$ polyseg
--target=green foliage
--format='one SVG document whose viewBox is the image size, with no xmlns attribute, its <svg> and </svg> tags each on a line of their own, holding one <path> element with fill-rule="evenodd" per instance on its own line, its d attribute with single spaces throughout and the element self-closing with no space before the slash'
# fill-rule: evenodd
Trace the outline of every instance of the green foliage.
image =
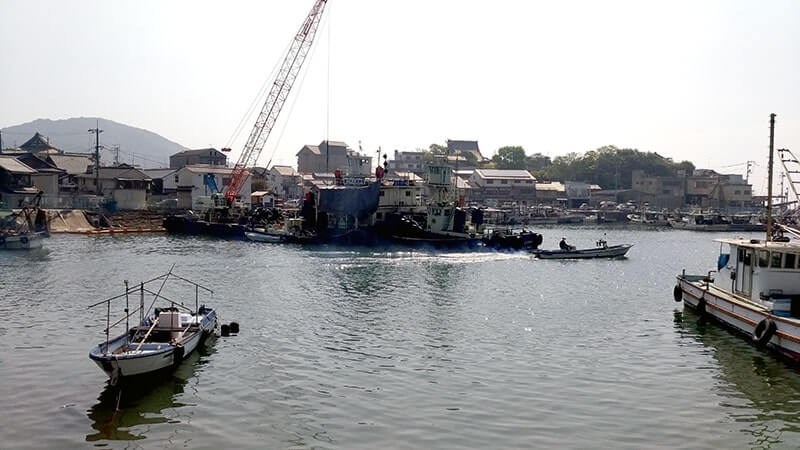
<svg viewBox="0 0 800 450">
<path fill-rule="evenodd" d="M 540 153 L 533 153 L 535 154 L 526 157 L 525 165 L 528 170 L 540 170 L 552 165 L 551 158 Z"/>
<path fill-rule="evenodd" d="M 498 169 L 526 169 L 526 157 L 524 149 L 520 146 L 507 146 L 499 149 L 496 154 L 492 157 L 492 161 Z"/>
<path fill-rule="evenodd" d="M 431 154 L 438 155 L 445 155 L 448 153 L 448 149 L 446 145 L 441 145 L 434 143 L 429 146 L 429 150 Z"/>
<path fill-rule="evenodd" d="M 597 184 L 606 189 L 631 189 L 631 175 L 633 170 L 642 170 L 649 175 L 662 176 L 675 176 L 679 170 L 683 170 L 689 175 L 694 169 L 694 165 L 688 161 L 677 163 L 656 153 L 650 152 L 641 152 L 635 149 L 620 149 L 613 146 L 605 146 L 581 155 L 576 153 L 572 153 L 554 158 L 552 164 L 541 169 L 536 170 L 534 174 L 537 178 L 562 181 L 582 181 Z"/>
</svg>

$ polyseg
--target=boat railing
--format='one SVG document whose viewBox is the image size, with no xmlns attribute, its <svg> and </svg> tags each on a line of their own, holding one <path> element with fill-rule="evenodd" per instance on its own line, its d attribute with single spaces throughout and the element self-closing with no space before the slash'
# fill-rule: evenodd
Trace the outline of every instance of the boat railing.
<svg viewBox="0 0 800 450">
<path fill-rule="evenodd" d="M 127 280 L 125 280 L 125 292 L 90 305 L 86 309 L 91 309 L 104 304 L 107 308 L 106 327 L 104 331 L 106 335 L 105 352 L 109 350 L 110 332 L 111 328 L 120 324 L 124 320 L 126 324 L 126 334 L 130 332 L 129 318 L 138 312 L 140 316 L 139 324 L 144 325 L 146 316 L 148 317 L 156 301 L 160 299 L 170 303 L 171 307 L 185 310 L 191 313 L 193 311 L 181 303 L 170 299 L 161 294 L 166 282 L 171 278 L 178 279 L 195 287 L 195 308 L 192 323 L 198 324 L 199 300 L 199 293 L 201 289 L 213 295 L 213 290 L 173 273 L 174 264 L 168 272 L 152 279 L 138 283 L 138 286 L 130 287 Z M 110 320 L 111 314 L 110 308 L 111 302 L 125 297 L 125 315 L 111 326 Z M 139 293 L 139 305 L 134 311 L 130 311 L 130 294 Z M 162 281 L 157 292 L 144 287 L 158 281 Z M 148 308 L 145 310 L 145 293 L 153 295 L 153 299 Z M 135 335 L 130 338 L 131 343 L 138 336 L 138 329 Z"/>
</svg>

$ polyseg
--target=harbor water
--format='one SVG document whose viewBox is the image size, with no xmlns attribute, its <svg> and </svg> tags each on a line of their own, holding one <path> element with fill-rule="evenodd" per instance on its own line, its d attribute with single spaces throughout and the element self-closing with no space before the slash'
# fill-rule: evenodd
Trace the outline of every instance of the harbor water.
<svg viewBox="0 0 800 450">
<path fill-rule="evenodd" d="M 562 236 L 577 247 L 590 247 L 606 233 L 609 244 L 635 243 L 625 260 L 539 261 L 524 253 L 408 251 L 274 245 L 169 235 L 84 236 L 56 235 L 46 241 L 43 251 L 0 253 L 0 448 L 309 448 L 798 448 L 800 437 L 800 371 L 712 323 L 706 323 L 672 299 L 672 289 L 679 272 L 704 273 L 714 268 L 720 246 L 711 239 L 730 235 L 683 231 L 580 227 L 541 229 L 545 248 L 556 248 Z M 176 273 L 208 286 L 216 292 L 204 302 L 216 308 L 223 322 L 238 321 L 242 331 L 236 336 L 214 338 L 167 376 L 118 390 L 108 386 L 106 377 L 88 357 L 89 349 L 105 338 L 106 313 L 86 306 L 122 291 L 125 278 L 133 284 L 167 272 L 174 263 Z M 188 306 L 194 306 L 194 294 L 185 297 Z M 115 305 L 118 318 L 124 303 Z"/>
</svg>

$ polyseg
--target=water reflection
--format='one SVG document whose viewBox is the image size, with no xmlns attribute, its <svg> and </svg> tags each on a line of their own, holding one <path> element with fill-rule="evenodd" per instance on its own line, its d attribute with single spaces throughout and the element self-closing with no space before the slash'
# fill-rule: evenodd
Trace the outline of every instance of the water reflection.
<svg viewBox="0 0 800 450">
<path fill-rule="evenodd" d="M 739 336 L 732 333 L 715 323 L 702 319 L 689 309 L 674 312 L 675 328 L 682 337 L 695 340 L 711 351 L 711 355 L 718 362 L 719 376 L 713 388 L 722 398 L 720 405 L 733 410 L 729 414 L 734 421 L 743 425 L 742 431 L 752 437 L 751 445 L 758 448 L 767 448 L 800 442 L 800 374 L 797 367 L 773 354 L 756 349 Z"/>
<path fill-rule="evenodd" d="M 86 412 L 95 432 L 87 435 L 85 439 L 89 442 L 104 440 L 138 440 L 146 438 L 147 428 L 143 428 L 141 434 L 132 429 L 138 426 L 165 423 L 173 419 L 166 417 L 162 412 L 167 409 L 187 406 L 176 399 L 184 392 L 184 388 L 202 365 L 206 364 L 209 356 L 216 352 L 213 345 L 215 338 L 212 336 L 194 352 L 178 367 L 174 371 L 124 382 L 112 387 L 109 382 L 97 398 L 98 402 Z"/>
</svg>

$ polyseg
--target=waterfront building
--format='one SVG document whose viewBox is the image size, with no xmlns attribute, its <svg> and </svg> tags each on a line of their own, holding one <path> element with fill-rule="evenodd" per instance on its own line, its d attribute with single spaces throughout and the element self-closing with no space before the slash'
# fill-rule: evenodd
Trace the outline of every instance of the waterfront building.
<svg viewBox="0 0 800 450">
<path fill-rule="evenodd" d="M 638 193 L 638 201 L 643 203 L 647 202 L 650 206 L 660 208 L 678 208 L 683 206 L 686 193 L 686 178 L 683 172 L 679 173 L 678 176 L 654 176 L 646 174 L 643 170 L 634 170 L 631 175 L 632 183 L 632 189 Z"/>
<path fill-rule="evenodd" d="M 709 169 L 696 169 L 687 181 L 686 196 L 686 204 L 702 207 L 725 208 L 747 208 L 753 206 L 752 191 L 752 185 L 746 183 L 742 176 L 737 174 L 721 174 Z"/>
<path fill-rule="evenodd" d="M 32 199 L 39 191 L 32 183 L 31 176 L 36 174 L 36 170 L 21 162 L 16 157 L 9 155 L 0 155 L 0 207 L 7 208 L 16 208 L 21 206 L 21 202 Z"/>
<path fill-rule="evenodd" d="M 151 194 L 161 196 L 175 195 L 177 191 L 178 178 L 176 169 L 166 168 L 159 168 L 157 169 L 143 169 L 142 171 L 150 177 L 152 181 L 151 188 Z"/>
<path fill-rule="evenodd" d="M 522 204 L 533 204 L 536 200 L 536 178 L 527 170 L 476 169 L 469 180 L 471 201 L 487 205 L 491 203 L 500 204 L 507 202 L 516 202 Z"/>
<path fill-rule="evenodd" d="M 426 171 L 426 165 L 424 157 L 425 151 L 404 151 L 394 150 L 394 159 L 390 162 L 392 170 L 407 172 L 412 172 L 417 175 L 423 175 Z"/>
<path fill-rule="evenodd" d="M 285 200 L 292 199 L 300 199 L 303 195 L 303 178 L 301 174 L 296 171 L 292 166 L 276 165 L 269 170 L 269 179 L 270 183 L 277 195 Z"/>
<path fill-rule="evenodd" d="M 188 150 L 177 153 L 170 156 L 170 169 L 179 169 L 186 166 L 193 165 L 208 165 L 225 167 L 227 163 L 227 156 L 223 153 L 213 148 L 207 148 L 203 149 Z"/>
<path fill-rule="evenodd" d="M 675 176 L 657 176 L 649 175 L 641 170 L 632 170 L 632 190 L 636 192 L 639 201 L 648 203 L 652 206 L 663 208 L 677 208 L 685 206 L 695 206 L 703 208 L 747 208 L 753 206 L 752 191 L 752 186 L 745 181 L 741 175 L 735 174 L 721 174 L 709 169 L 697 169 L 688 177 L 682 170 Z"/>
<path fill-rule="evenodd" d="M 350 173 L 355 174 L 354 170 L 362 170 L 365 175 L 369 174 L 372 169 L 372 157 L 363 155 L 349 148 L 346 143 L 335 141 L 323 141 L 318 145 L 306 145 L 296 154 L 298 161 L 297 170 L 300 174 L 321 173 L 334 172 L 338 169 Z"/>
<path fill-rule="evenodd" d="M 50 198 L 57 198 L 60 192 L 60 187 L 59 183 L 60 177 L 65 176 L 65 171 L 57 167 L 50 161 L 48 161 L 47 154 L 24 153 L 15 157 L 20 161 L 33 169 L 37 172 L 31 175 L 31 179 L 32 185 L 42 191 L 44 195 Z"/>
<path fill-rule="evenodd" d="M 215 194 L 224 194 L 231 181 L 233 169 L 216 165 L 191 165 L 177 170 L 174 176 L 177 180 L 177 186 L 178 208 L 185 209 L 191 209 L 198 205 L 214 204 L 206 200 Z M 251 203 L 251 179 L 247 177 L 236 198 L 246 205 Z M 216 187 L 216 191 L 212 188 Z"/>
<path fill-rule="evenodd" d="M 540 204 L 551 205 L 561 205 L 565 204 L 567 200 L 566 193 L 566 188 L 563 183 L 555 181 L 537 181 L 535 185 L 536 195 L 536 202 Z"/>
<path fill-rule="evenodd" d="M 151 178 L 139 169 L 126 164 L 122 164 L 118 166 L 99 168 L 99 182 L 102 195 L 115 201 L 117 209 L 128 210 L 146 209 L 151 187 Z M 79 194 L 94 194 L 96 190 L 96 169 L 92 168 L 89 172 L 77 176 L 78 182 L 77 190 Z"/>
</svg>

